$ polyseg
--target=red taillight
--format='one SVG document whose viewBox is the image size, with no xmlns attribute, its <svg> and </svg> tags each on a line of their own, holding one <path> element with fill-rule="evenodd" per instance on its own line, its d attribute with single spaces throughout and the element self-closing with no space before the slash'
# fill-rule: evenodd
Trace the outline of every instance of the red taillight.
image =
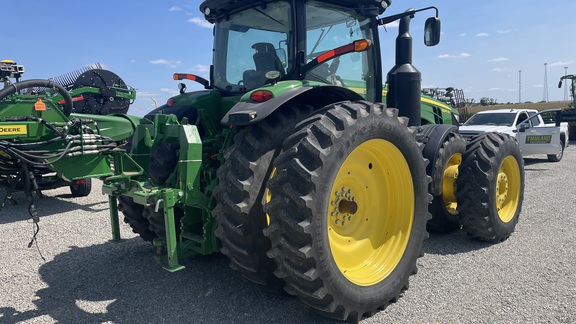
<svg viewBox="0 0 576 324">
<path fill-rule="evenodd" d="M 81 94 L 80 96 L 74 97 L 72 99 L 73 102 L 84 100 L 83 96 Z M 63 99 L 59 101 L 58 104 L 62 105 L 65 104 L 65 99 L 64 101 Z"/>
<path fill-rule="evenodd" d="M 250 100 L 257 102 L 264 102 L 269 100 L 274 97 L 273 96 L 272 92 L 271 92 L 267 90 L 256 90 L 258 91 L 254 91 L 250 96 Z"/>
<path fill-rule="evenodd" d="M 166 106 L 169 107 L 173 106 L 175 102 L 174 98 L 169 98 L 167 101 Z"/>
</svg>

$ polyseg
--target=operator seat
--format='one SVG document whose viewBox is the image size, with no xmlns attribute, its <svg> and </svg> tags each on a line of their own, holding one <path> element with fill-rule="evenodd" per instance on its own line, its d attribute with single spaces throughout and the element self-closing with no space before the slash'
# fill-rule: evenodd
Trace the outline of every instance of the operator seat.
<svg viewBox="0 0 576 324">
<path fill-rule="evenodd" d="M 259 42 L 261 43 L 256 43 L 251 47 L 257 51 L 253 56 L 253 59 L 255 64 L 256 70 L 246 70 L 243 74 L 243 84 L 249 89 L 253 89 L 261 86 L 265 84 L 267 79 L 266 80 L 265 74 L 270 71 L 279 71 L 282 78 L 285 74 L 280 58 L 277 56 L 275 47 L 271 43 L 267 43 Z"/>
</svg>

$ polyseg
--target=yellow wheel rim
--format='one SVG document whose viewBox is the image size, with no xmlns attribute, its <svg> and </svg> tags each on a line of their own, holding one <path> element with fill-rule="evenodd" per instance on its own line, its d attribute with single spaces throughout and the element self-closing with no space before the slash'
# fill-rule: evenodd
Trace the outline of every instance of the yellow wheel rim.
<svg viewBox="0 0 576 324">
<path fill-rule="evenodd" d="M 521 179 L 520 168 L 516 159 L 512 156 L 508 156 L 503 161 L 499 169 L 496 184 L 496 206 L 499 218 L 505 223 L 511 221 L 515 216 L 518 206 L 520 194 Z"/>
<path fill-rule="evenodd" d="M 458 177 L 458 168 L 462 161 L 462 157 L 461 153 L 457 153 L 452 155 L 447 163 L 443 173 L 442 188 L 442 197 L 445 208 L 447 212 L 453 215 L 457 215 L 457 205 L 456 192 L 457 190 L 456 181 Z"/>
<path fill-rule="evenodd" d="M 264 198 L 265 196 L 265 203 L 269 203 L 271 201 L 272 197 L 272 192 L 267 188 L 266 187 Z M 274 167 L 269 178 L 270 179 L 271 179 L 276 176 L 277 172 L 277 169 Z M 266 226 L 270 226 L 271 221 L 270 218 L 269 214 L 266 213 Z"/>
<path fill-rule="evenodd" d="M 413 223 L 415 197 L 411 173 L 407 161 L 395 145 L 383 139 L 372 139 L 363 143 L 353 150 L 343 163 L 336 177 L 331 191 L 328 212 L 326 216 L 329 244 L 334 260 L 342 274 L 350 281 L 361 286 L 373 285 L 385 279 L 396 267 L 402 258 L 408 244 Z"/>
</svg>

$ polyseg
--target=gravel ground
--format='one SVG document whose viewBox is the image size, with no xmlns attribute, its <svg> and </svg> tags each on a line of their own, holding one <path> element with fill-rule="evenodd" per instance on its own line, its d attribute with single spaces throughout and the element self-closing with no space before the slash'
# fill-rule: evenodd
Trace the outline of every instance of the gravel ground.
<svg viewBox="0 0 576 324">
<path fill-rule="evenodd" d="M 24 195 L 16 194 L 17 206 L 7 205 L 0 213 L 0 234 L 2 245 L 0 252 L 0 323 L 247 323 L 333 323 L 308 310 L 292 297 L 267 294 L 240 279 L 227 265 L 227 260 L 221 255 L 192 258 L 183 262 L 187 269 L 171 274 L 154 263 L 152 247 L 135 236 L 126 225 L 121 226 L 125 242 L 117 244 L 108 241 L 111 237 L 106 196 L 101 195 L 97 181 L 92 194 L 84 198 L 72 198 L 67 187 L 47 192 L 39 204 L 40 224 L 37 247 L 27 248 L 34 228 L 28 221 L 27 204 Z M 526 188 L 522 214 L 515 233 L 503 243 L 492 245 L 471 240 L 461 231 L 447 235 L 432 235 L 424 244 L 426 255 L 419 260 L 419 273 L 412 277 L 410 288 L 399 301 L 362 323 L 453 323 L 464 322 L 493 323 L 570 323 L 576 321 L 576 244 L 576 187 L 576 143 L 571 144 L 560 163 L 549 163 L 543 158 L 525 160 Z"/>
</svg>

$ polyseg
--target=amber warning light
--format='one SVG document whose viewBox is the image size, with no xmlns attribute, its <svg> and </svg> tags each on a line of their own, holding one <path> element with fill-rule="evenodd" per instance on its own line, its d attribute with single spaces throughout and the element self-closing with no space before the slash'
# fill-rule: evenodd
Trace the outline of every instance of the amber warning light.
<svg viewBox="0 0 576 324">
<path fill-rule="evenodd" d="M 183 80 L 187 79 L 189 80 L 196 81 L 197 76 L 192 74 L 176 73 L 173 75 L 173 79 L 176 80 Z"/>
<path fill-rule="evenodd" d="M 371 46 L 371 41 L 365 39 L 361 39 L 353 42 L 349 44 L 336 48 L 325 53 L 317 57 L 318 64 L 337 56 L 351 52 L 360 52 L 365 50 Z"/>
</svg>

